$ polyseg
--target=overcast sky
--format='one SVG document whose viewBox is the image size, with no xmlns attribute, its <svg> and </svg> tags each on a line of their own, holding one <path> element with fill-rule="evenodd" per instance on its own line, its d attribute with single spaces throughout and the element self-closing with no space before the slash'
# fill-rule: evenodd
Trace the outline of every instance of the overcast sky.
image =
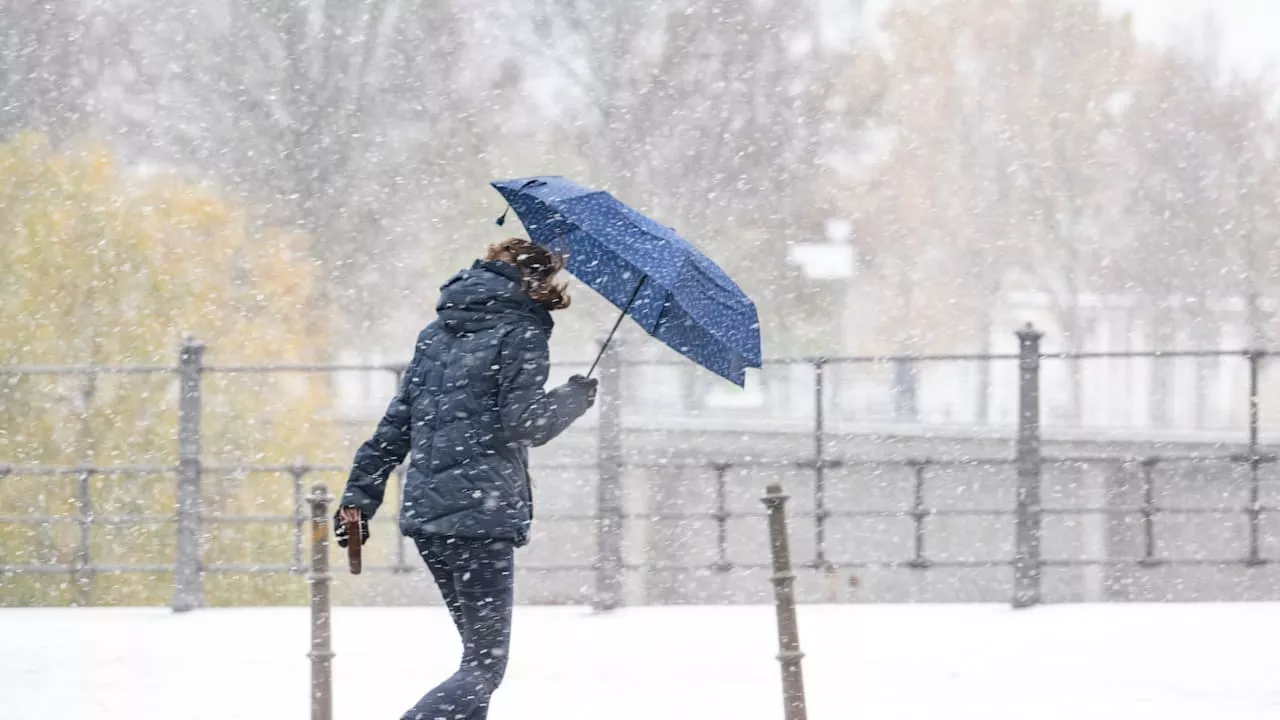
<svg viewBox="0 0 1280 720">
<path fill-rule="evenodd" d="M 1130 8 L 1134 11 L 1135 33 L 1143 40 L 1160 41 L 1199 36 L 1211 16 L 1221 28 L 1223 59 L 1237 68 L 1249 72 L 1256 72 L 1266 64 L 1280 61 L 1280 0 L 1103 0 L 1104 6 L 1111 8 Z"/>
<path fill-rule="evenodd" d="M 1236 68 L 1248 72 L 1256 72 L 1268 63 L 1280 63 L 1280 0 L 1100 0 L 1103 6 L 1114 11 L 1133 10 L 1135 31 L 1140 40 L 1156 42 L 1177 42 L 1184 45 L 1202 36 L 1208 18 L 1212 16 L 1221 28 L 1224 60 Z M 824 34 L 843 36 L 852 29 L 854 20 L 840 11 L 850 6 L 841 0 L 826 0 L 831 24 L 824 28 Z M 862 0 L 872 22 L 897 0 Z"/>
</svg>

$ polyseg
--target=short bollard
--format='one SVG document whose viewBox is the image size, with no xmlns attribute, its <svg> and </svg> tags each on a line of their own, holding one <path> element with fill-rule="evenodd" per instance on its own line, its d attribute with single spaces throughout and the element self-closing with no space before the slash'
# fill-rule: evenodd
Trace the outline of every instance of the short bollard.
<svg viewBox="0 0 1280 720">
<path fill-rule="evenodd" d="M 329 523 L 328 510 L 331 497 L 323 484 L 316 484 L 312 488 L 308 501 L 311 511 L 312 534 L 311 563 L 309 576 L 311 620 L 311 649 L 308 655 L 311 662 L 311 720 L 332 720 L 332 659 L 334 655 L 331 649 L 329 547 Z"/>
<path fill-rule="evenodd" d="M 777 656 L 781 669 L 785 720 L 805 720 L 807 715 L 801 664 L 803 654 L 800 649 L 794 591 L 795 576 L 792 572 L 785 512 L 785 504 L 788 498 L 779 484 L 770 484 L 762 501 L 767 506 L 773 573 L 771 579 L 774 586 L 779 652 Z"/>
</svg>

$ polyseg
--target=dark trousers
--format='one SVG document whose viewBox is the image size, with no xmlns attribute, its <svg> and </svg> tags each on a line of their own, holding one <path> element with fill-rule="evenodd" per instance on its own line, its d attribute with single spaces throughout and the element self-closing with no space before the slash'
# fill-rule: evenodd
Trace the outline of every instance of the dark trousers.
<svg viewBox="0 0 1280 720">
<path fill-rule="evenodd" d="M 514 582 L 513 569 L 514 547 L 510 542 L 473 540 L 442 537 L 415 538 L 418 548 L 437 584 L 462 640 L 463 654 L 458 670 L 450 677 L 423 696 L 414 707 L 402 716 L 402 720 L 486 720 L 491 696 L 503 679 L 507 664 L 512 615 Z"/>
</svg>

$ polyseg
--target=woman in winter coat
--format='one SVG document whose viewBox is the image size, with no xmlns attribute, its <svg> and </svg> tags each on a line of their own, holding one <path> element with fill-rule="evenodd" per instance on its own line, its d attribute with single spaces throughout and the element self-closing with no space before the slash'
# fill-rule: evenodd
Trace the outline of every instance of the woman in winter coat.
<svg viewBox="0 0 1280 720">
<path fill-rule="evenodd" d="M 528 542 L 534 504 L 528 472 L 528 447 L 547 444 L 580 417 L 594 404 L 597 381 L 578 376 L 546 392 L 552 313 L 571 304 L 563 286 L 555 282 L 564 260 L 525 240 L 511 239 L 490 247 L 486 255 L 443 285 L 435 319 L 420 334 L 403 381 L 371 438 L 358 449 L 337 517 L 359 519 L 362 536 L 367 537 L 368 523 L 382 503 L 389 473 L 409 455 L 399 519 L 401 533 L 414 541 L 442 595 L 462 640 L 463 656 L 457 672 L 422 697 L 401 720 L 485 720 L 491 696 L 503 678 L 507 663 L 513 601 L 513 553 Z M 346 547 L 345 523 L 335 522 L 338 545 Z"/>
</svg>

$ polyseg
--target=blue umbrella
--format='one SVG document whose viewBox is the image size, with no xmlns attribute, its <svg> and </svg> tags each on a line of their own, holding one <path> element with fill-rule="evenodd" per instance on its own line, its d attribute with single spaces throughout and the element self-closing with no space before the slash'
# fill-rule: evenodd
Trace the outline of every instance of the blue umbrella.
<svg viewBox="0 0 1280 720">
<path fill-rule="evenodd" d="M 567 257 L 566 270 L 623 310 L 609 335 L 611 339 L 625 317 L 630 316 L 649 334 L 701 366 L 741 386 L 745 384 L 745 369 L 761 365 L 759 322 L 755 305 L 724 271 L 673 230 L 647 218 L 605 192 L 586 188 L 560 176 L 545 176 L 492 182 L 521 220 L 533 243 Z"/>
</svg>

